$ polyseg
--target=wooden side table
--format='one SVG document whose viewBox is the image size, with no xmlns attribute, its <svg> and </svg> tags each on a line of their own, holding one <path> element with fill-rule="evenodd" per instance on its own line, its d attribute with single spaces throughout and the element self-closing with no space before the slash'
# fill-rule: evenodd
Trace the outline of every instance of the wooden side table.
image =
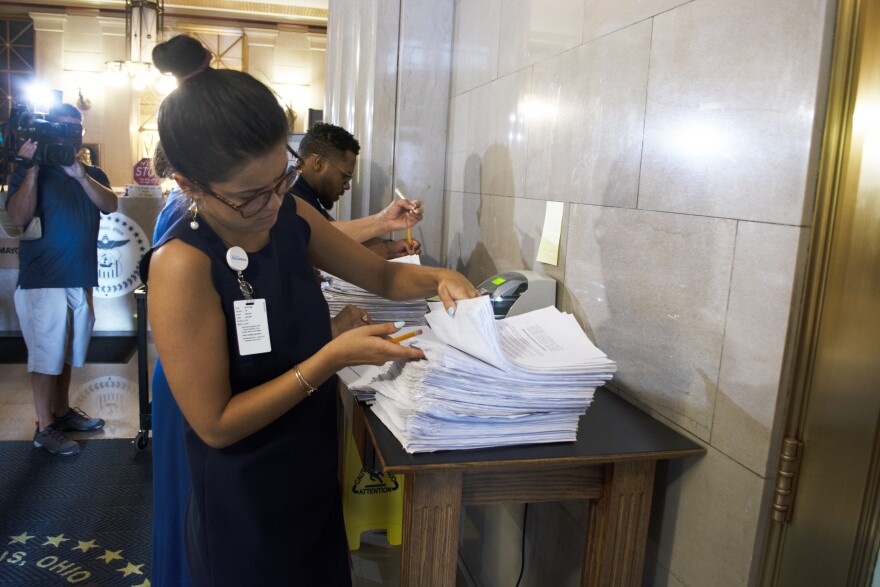
<svg viewBox="0 0 880 587">
<path fill-rule="evenodd" d="M 656 461 L 703 454 L 706 449 L 662 424 L 609 391 L 600 389 L 587 413 L 580 420 L 577 442 L 417 454 L 409 454 L 366 405 L 354 403 L 353 430 L 363 464 L 376 470 L 406 475 L 401 563 L 401 586 L 455 586 L 461 506 L 591 499 L 581 585 L 641 585 Z"/>
</svg>

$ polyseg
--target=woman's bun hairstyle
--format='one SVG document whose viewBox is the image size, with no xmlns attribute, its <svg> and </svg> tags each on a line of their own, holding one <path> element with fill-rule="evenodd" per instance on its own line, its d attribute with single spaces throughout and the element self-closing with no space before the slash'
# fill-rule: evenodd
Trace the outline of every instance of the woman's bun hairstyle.
<svg viewBox="0 0 880 587">
<path fill-rule="evenodd" d="M 206 67 L 206 60 L 210 60 L 210 52 L 196 39 L 187 35 L 178 35 L 161 44 L 156 45 L 152 52 L 153 63 L 161 73 L 174 75 L 177 79 L 186 78 Z"/>
<path fill-rule="evenodd" d="M 229 69 L 208 67 L 213 54 L 194 37 L 179 35 L 157 45 L 152 52 L 154 65 L 160 72 L 173 74 L 178 79 L 178 87 L 163 99 L 157 114 L 159 140 L 155 155 L 155 169 L 163 178 L 178 173 L 191 181 L 205 186 L 228 179 L 248 162 L 264 156 L 286 143 L 290 125 L 285 112 L 273 91 L 248 73 Z"/>
</svg>

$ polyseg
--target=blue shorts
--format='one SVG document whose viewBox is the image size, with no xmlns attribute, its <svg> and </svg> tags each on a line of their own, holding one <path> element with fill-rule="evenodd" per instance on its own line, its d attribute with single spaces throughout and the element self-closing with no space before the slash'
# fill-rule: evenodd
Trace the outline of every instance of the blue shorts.
<svg viewBox="0 0 880 587">
<path fill-rule="evenodd" d="M 61 375 L 65 362 L 80 368 L 85 362 L 88 346 L 95 320 L 90 291 L 83 288 L 60 288 L 26 289 L 17 288 L 14 295 L 14 303 L 28 352 L 28 371 L 49 375 Z"/>
</svg>

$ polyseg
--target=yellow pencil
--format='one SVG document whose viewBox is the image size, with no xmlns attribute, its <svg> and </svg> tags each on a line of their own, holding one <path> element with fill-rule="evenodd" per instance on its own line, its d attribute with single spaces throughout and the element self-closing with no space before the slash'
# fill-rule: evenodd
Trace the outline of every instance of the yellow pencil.
<svg viewBox="0 0 880 587">
<path fill-rule="evenodd" d="M 422 333 L 423 332 L 420 328 L 419 330 L 413 331 L 390 339 L 390 342 L 394 343 L 398 343 L 402 341 L 413 337 Z"/>
<path fill-rule="evenodd" d="M 398 188 L 395 188 L 394 191 L 396 195 L 397 195 L 405 201 L 409 202 L 409 201 Z M 411 230 L 411 229 L 408 225 L 407 230 L 407 240 L 410 245 L 412 243 Z"/>
</svg>

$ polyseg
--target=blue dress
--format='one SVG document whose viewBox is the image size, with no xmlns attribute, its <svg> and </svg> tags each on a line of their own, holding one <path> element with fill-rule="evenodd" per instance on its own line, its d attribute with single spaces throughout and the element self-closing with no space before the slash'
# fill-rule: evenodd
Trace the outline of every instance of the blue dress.
<svg viewBox="0 0 880 587">
<path fill-rule="evenodd" d="M 309 397 L 258 432 L 222 450 L 206 446 L 184 420 L 184 432 L 192 489 L 187 508 L 185 538 L 190 575 L 194 585 L 351 585 L 337 476 L 337 459 L 335 378 L 331 378 Z M 243 276 L 254 287 L 254 297 L 266 299 L 272 352 L 242 357 L 238 352 L 233 302 L 243 299 L 234 273 L 225 263 L 226 246 L 204 221 L 194 232 L 185 218 L 173 225 L 158 246 L 175 237 L 204 252 L 211 260 L 213 284 L 219 295 L 227 324 L 227 341 L 230 351 L 230 379 L 233 395 L 281 375 L 319 350 L 331 337 L 329 314 L 306 250 L 311 233 L 307 223 L 296 215 L 296 200 L 285 197 L 268 245 L 252 254 Z M 146 273 L 150 258 L 144 260 Z"/>
<path fill-rule="evenodd" d="M 183 433 L 183 416 L 172 394 L 161 364 L 161 359 L 157 359 L 151 385 L 151 408 L 153 487 L 152 559 L 151 576 L 152 585 L 156 587 L 188 587 L 192 585 L 186 563 L 184 540 L 184 525 L 186 508 L 191 488 L 191 482 L 186 457 Z M 171 226 L 186 215 L 183 193 L 178 193 L 177 197 L 171 196 L 160 213 L 153 234 L 153 244 L 159 242 Z"/>
</svg>

